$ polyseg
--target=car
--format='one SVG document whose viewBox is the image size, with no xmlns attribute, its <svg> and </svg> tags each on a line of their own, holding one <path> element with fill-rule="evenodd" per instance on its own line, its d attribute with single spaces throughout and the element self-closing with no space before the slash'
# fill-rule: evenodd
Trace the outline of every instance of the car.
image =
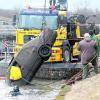
<svg viewBox="0 0 100 100">
<path fill-rule="evenodd" d="M 25 44 L 18 54 L 14 57 L 12 59 L 7 70 L 6 76 L 7 84 L 10 85 L 17 85 L 19 86 L 28 84 L 33 78 L 43 63 L 44 61 L 48 60 L 51 54 L 51 49 L 56 39 L 57 35 L 58 34 L 54 31 L 48 28 L 44 28 L 40 35 L 40 36 L 37 37 L 31 40 Z"/>
</svg>

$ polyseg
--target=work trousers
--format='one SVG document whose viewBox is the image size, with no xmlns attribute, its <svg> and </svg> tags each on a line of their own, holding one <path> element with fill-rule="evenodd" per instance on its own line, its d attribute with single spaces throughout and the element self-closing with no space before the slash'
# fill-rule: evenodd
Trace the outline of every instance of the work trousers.
<svg viewBox="0 0 100 100">
<path fill-rule="evenodd" d="M 88 64 L 83 64 L 83 69 L 82 78 L 84 79 L 88 78 L 89 74 L 90 74 L 89 71 L 89 64 L 87 63 Z M 95 73 L 98 74 L 98 60 L 96 56 L 91 62 L 93 66 L 94 70 Z"/>
</svg>

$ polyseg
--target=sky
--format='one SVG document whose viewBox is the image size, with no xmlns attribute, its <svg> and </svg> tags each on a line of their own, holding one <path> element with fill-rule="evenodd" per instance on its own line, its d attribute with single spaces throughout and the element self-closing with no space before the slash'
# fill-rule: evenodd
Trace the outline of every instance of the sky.
<svg viewBox="0 0 100 100">
<path fill-rule="evenodd" d="M 27 4 L 25 3 L 29 4 L 34 7 L 38 7 L 42 6 L 43 8 L 44 2 L 45 0 L 0 0 L 0 8 L 3 9 L 14 9 L 19 8 L 17 9 L 25 8 L 23 7 Z M 70 11 L 74 11 L 81 8 L 88 8 L 93 10 L 97 10 L 96 9 L 100 11 L 100 1 L 98 0 L 68 0 L 68 10 Z M 50 0 L 46 0 L 46 1 L 48 6 L 48 1 Z"/>
</svg>

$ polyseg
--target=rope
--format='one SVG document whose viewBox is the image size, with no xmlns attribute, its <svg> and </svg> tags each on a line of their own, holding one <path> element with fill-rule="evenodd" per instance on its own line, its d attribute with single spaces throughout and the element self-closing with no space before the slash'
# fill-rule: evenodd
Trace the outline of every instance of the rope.
<svg viewBox="0 0 100 100">
<path fill-rule="evenodd" d="M 70 78 L 64 86 L 61 87 L 63 88 L 66 84 L 67 86 L 68 82 L 73 81 L 71 80 L 76 79 L 74 78 L 82 73 L 82 69 L 81 71 Z M 43 84 L 37 84 L 36 82 L 36 84 L 44 87 L 45 86 L 51 85 L 51 84 L 59 82 L 60 81 L 53 81 L 55 82 L 50 82 L 52 83 L 41 85 Z M 22 79 L 26 82 L 31 85 L 36 85 L 34 84 L 33 84 L 24 78 L 22 76 Z M 96 54 L 92 59 L 85 67 L 97 56 L 100 51 L 96 53 Z"/>
<path fill-rule="evenodd" d="M 79 72 L 73 76 L 68 80 L 67 79 L 67 83 L 65 84 L 69 84 L 69 82 L 70 82 L 74 79 L 76 78 L 75 77 L 81 74 L 83 70 L 79 70 L 81 71 Z M 95 58 L 97 55 L 98 57 L 98 54 L 100 51 L 98 52 L 97 52 L 95 56 L 88 62 L 88 64 L 87 63 L 85 67 L 84 65 L 84 68 L 88 66 L 87 65 L 92 62 Z M 76 80 L 74 80 L 74 81 L 75 81 Z"/>
</svg>

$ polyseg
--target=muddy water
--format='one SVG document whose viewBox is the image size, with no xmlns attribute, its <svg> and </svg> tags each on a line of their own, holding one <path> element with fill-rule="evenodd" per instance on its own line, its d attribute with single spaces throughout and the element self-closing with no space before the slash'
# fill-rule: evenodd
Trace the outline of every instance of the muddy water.
<svg viewBox="0 0 100 100">
<path fill-rule="evenodd" d="M 13 90 L 13 87 L 9 87 L 6 83 L 5 81 L 1 81 L 0 79 L 0 100 L 54 100 L 55 98 L 59 93 L 60 89 L 63 84 L 63 82 L 61 81 L 56 82 L 58 81 L 54 81 L 50 80 L 52 81 L 40 80 L 35 80 L 37 79 L 33 80 L 32 83 L 31 81 L 32 85 L 28 85 L 26 86 L 20 87 L 20 91 L 22 95 L 16 96 L 11 96 L 11 94 L 9 92 Z"/>
</svg>

